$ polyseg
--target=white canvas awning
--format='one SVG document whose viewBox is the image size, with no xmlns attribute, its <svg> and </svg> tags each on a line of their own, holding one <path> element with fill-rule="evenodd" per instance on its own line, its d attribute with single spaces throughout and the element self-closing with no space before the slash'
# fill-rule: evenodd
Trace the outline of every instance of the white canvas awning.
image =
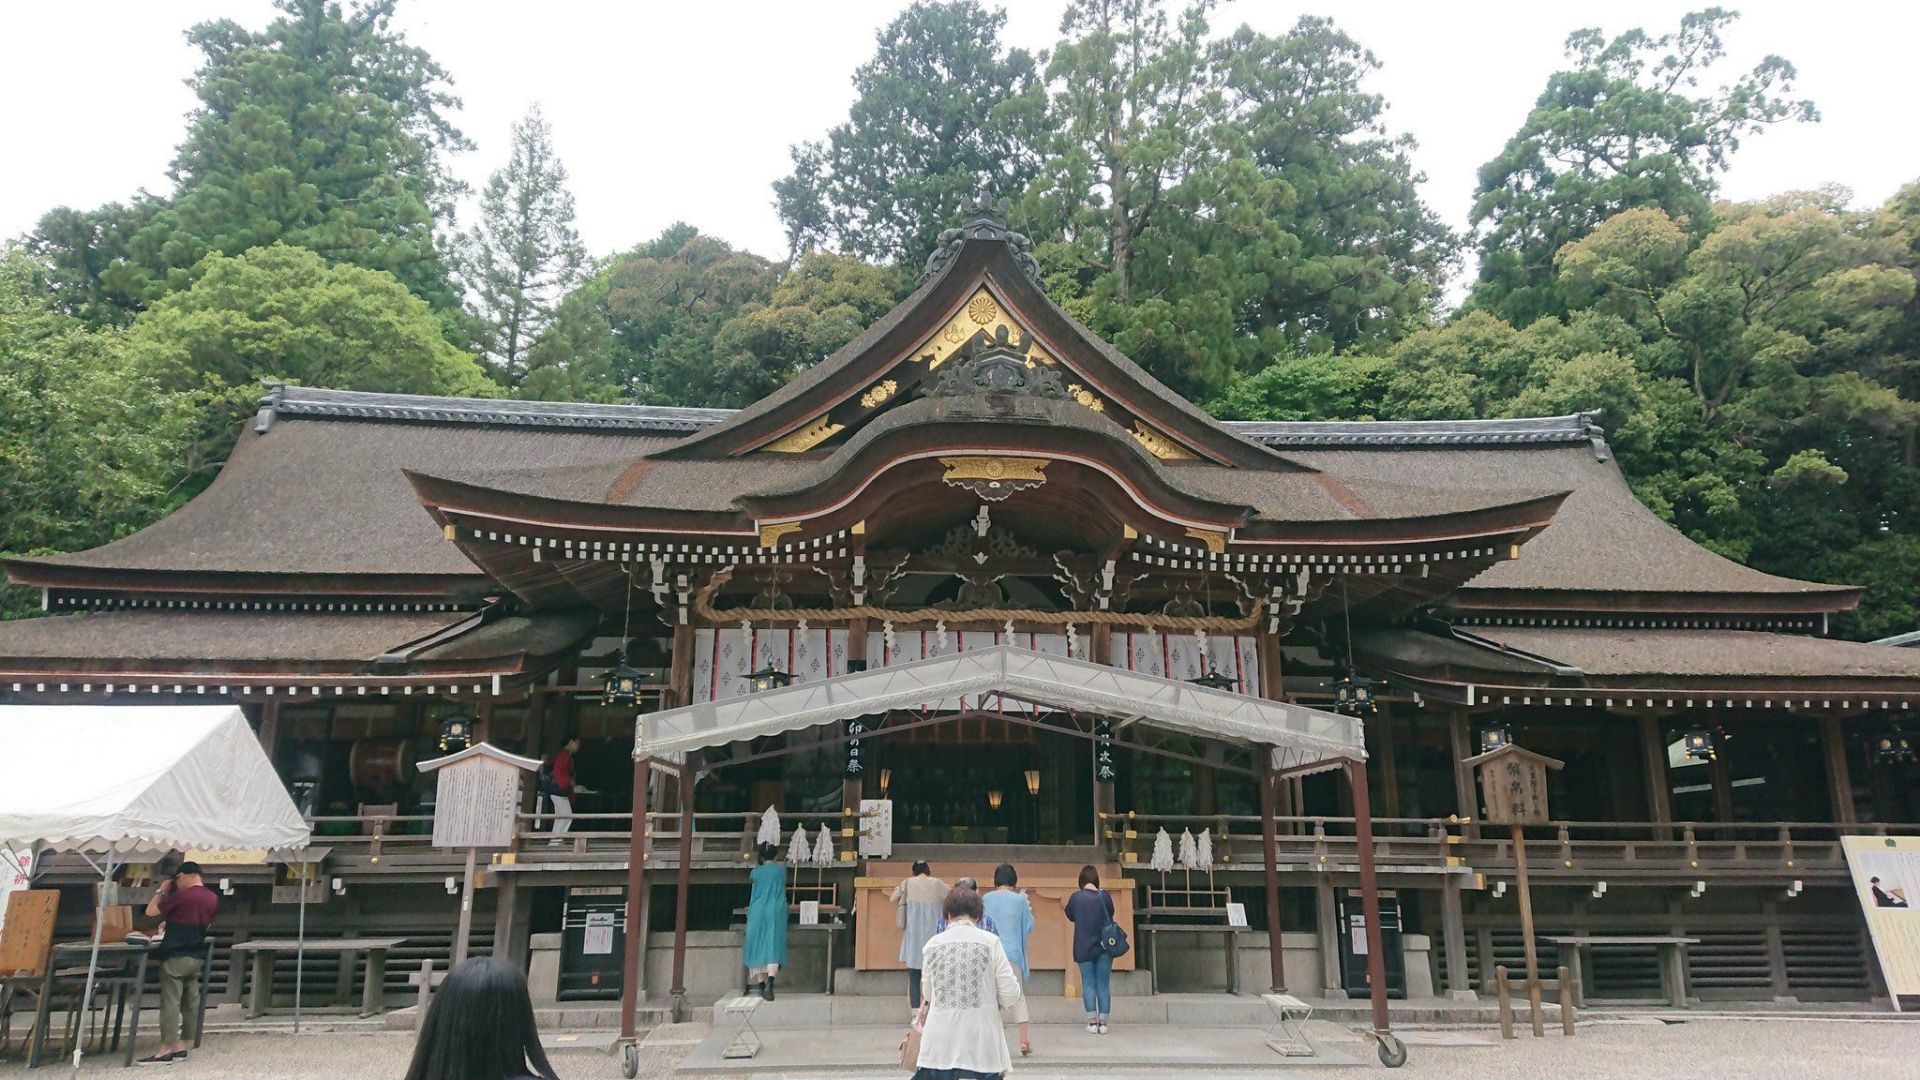
<svg viewBox="0 0 1920 1080">
<path fill-rule="evenodd" d="M 1360 720 L 1278 701 L 1260 699 L 1099 664 L 1002 645 L 835 677 L 641 716 L 636 731 L 635 757 L 677 759 L 689 751 L 823 725 L 856 716 L 925 707 L 966 696 L 997 695 L 1043 707 L 1096 713 L 1187 734 L 1248 745 L 1271 745 L 1276 770 L 1365 759 Z"/>
<path fill-rule="evenodd" d="M 8 761 L 5 780 L 0 783 L 0 848 L 23 848 L 37 844 L 53 850 L 109 852 L 118 857 L 181 850 L 271 850 L 303 847 L 311 834 L 238 706 L 0 706 L 0 742 Z"/>
</svg>

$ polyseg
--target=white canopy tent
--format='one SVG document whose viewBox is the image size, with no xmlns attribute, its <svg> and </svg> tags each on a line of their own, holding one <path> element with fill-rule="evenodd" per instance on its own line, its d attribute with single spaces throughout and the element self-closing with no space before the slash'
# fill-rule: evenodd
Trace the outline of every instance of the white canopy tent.
<svg viewBox="0 0 1920 1080">
<path fill-rule="evenodd" d="M 1361 723 L 1357 718 L 1006 645 L 999 645 L 643 715 L 637 727 L 635 757 L 676 760 L 688 751 L 808 728 L 850 717 L 939 704 L 968 697 L 1003 698 L 1038 706 L 1099 713 L 1180 732 L 1237 743 L 1270 746 L 1275 770 L 1300 771 L 1321 764 L 1330 769 L 1365 757 Z"/>
<path fill-rule="evenodd" d="M 238 706 L 0 706 L 0 740 L 13 764 L 0 791 L 0 857 L 12 849 L 77 852 L 107 883 L 116 869 L 133 860 L 179 850 L 286 850 L 306 847 L 311 834 Z M 90 1009 L 102 918 L 96 910 L 92 957 L 80 1008 Z M 72 1067 L 78 1071 L 81 1051 L 76 1045 Z"/>
</svg>

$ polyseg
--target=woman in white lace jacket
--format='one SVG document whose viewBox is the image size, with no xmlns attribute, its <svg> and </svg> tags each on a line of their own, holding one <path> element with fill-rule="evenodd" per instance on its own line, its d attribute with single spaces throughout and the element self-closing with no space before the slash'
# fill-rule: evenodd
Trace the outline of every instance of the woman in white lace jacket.
<svg viewBox="0 0 1920 1080">
<path fill-rule="evenodd" d="M 926 943 L 923 953 L 923 985 L 926 1001 L 920 1021 L 923 1031 L 915 1080 L 987 1080 L 1004 1075 L 1012 1066 L 1000 1013 L 1004 1008 L 1020 1026 L 1022 1053 L 1028 1051 L 1026 1004 L 1019 979 L 997 935 L 979 927 L 983 905 L 977 890 L 957 887 L 946 896 L 942 910 L 950 925 Z"/>
</svg>

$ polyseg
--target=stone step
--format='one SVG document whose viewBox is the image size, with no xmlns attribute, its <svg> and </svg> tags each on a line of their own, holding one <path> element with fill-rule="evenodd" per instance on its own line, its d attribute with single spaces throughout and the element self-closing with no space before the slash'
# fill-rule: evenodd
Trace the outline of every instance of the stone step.
<svg viewBox="0 0 1920 1080">
<path fill-rule="evenodd" d="M 906 971 L 861 971 L 849 968 L 838 968 L 835 973 L 834 990 L 836 995 L 852 997 L 893 997 L 905 1002 L 908 992 L 908 977 Z M 1150 973 L 1143 971 L 1114 971 L 1111 977 L 1110 991 L 1114 998 L 1150 996 L 1153 991 Z M 1064 997 L 1064 971 L 1037 971 L 1032 973 L 1024 988 L 1029 998 Z"/>
<path fill-rule="evenodd" d="M 829 996 L 813 994 L 780 995 L 756 1008 L 752 1022 L 756 1029 L 787 1030 L 843 1026 L 849 1027 L 904 1025 L 911 1016 L 904 994 L 898 998 Z M 1272 1023 L 1271 1013 L 1259 998 L 1224 995 L 1184 995 L 1176 996 L 1115 998 L 1110 1017 L 1115 1024 L 1186 1026 L 1262 1026 Z M 1029 1021 L 1044 1025 L 1081 1025 L 1086 1019 L 1080 999 L 1028 998 Z M 740 1023 L 715 1009 L 715 1027 L 738 1027 Z"/>
</svg>

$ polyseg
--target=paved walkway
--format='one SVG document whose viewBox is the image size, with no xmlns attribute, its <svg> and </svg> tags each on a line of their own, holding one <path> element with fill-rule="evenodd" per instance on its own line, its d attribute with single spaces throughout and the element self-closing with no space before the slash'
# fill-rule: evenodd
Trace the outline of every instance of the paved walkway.
<svg viewBox="0 0 1920 1080">
<path fill-rule="evenodd" d="M 1503 1045 L 1478 1030 L 1410 1034 L 1410 1062 L 1393 1076 L 1445 1080 L 1705 1080 L 1709 1078 L 1790 1077 L 1812 1080 L 1852 1080 L 1913 1077 L 1920 1057 L 1920 1022 L 1875 1020 L 1798 1020 L 1783 1018 L 1762 1020 L 1610 1023 L 1583 1026 L 1575 1038 L 1520 1039 Z M 398 1033 L 287 1035 L 215 1035 L 185 1064 L 138 1072 L 192 1080 L 398 1080 L 412 1052 L 412 1036 Z M 1065 1060 L 1071 1038 L 1097 1039 L 1074 1029 L 1049 1027 L 1034 1032 L 1039 1058 L 1016 1067 L 1015 1080 L 1144 1080 L 1171 1075 L 1166 1067 L 1145 1068 L 1109 1059 L 1108 1065 Z M 1305 1067 L 1276 1060 L 1265 1068 L 1216 1068 L 1198 1064 L 1177 1070 L 1178 1080 L 1336 1080 L 1390 1075 L 1369 1059 L 1364 1065 Z M 553 1045 L 553 1062 L 563 1080 L 599 1080 L 621 1076 L 617 1058 L 605 1052 L 605 1039 L 587 1034 Z M 702 1024 L 656 1028 L 642 1045 L 642 1076 L 667 1078 L 709 1033 Z M 897 1067 L 844 1070 L 826 1064 L 747 1068 L 731 1075 L 756 1080 L 825 1080 L 840 1076 L 900 1076 Z M 0 1062 L 0 1077 L 14 1080 L 65 1075 L 63 1067 L 29 1073 L 19 1062 Z M 94 1078 L 133 1077 L 113 1060 L 90 1060 L 82 1072 Z M 1122 1045 L 1118 1028 L 1107 1039 L 1110 1046 Z M 1184 1038 L 1184 1034 L 1161 1029 L 1158 1036 Z M 1358 1042 L 1340 1048 L 1356 1052 Z"/>
</svg>

